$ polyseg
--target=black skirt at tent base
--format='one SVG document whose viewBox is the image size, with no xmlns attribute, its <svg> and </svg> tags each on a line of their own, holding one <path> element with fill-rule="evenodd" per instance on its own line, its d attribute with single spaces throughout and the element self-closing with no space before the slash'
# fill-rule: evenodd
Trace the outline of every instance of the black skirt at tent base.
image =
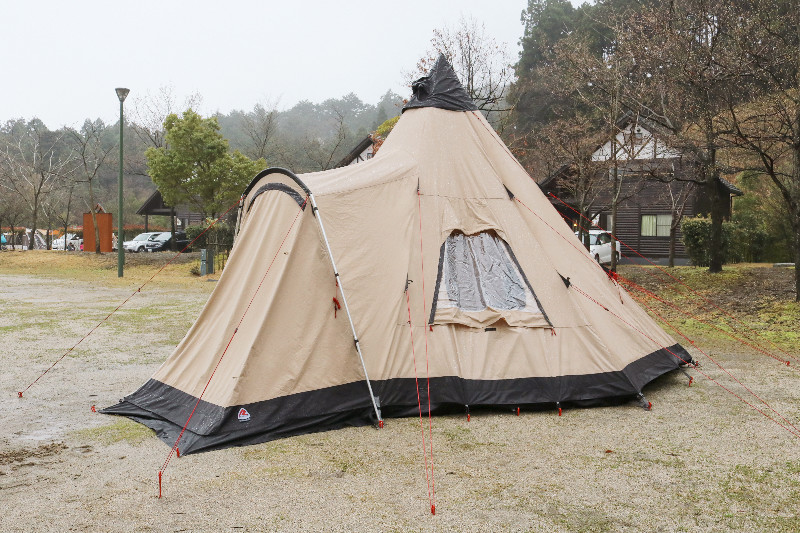
<svg viewBox="0 0 800 533">
<path fill-rule="evenodd" d="M 172 448 L 183 430 L 178 447 L 181 455 L 260 443 L 287 437 L 354 426 L 373 425 L 377 422 L 365 383 L 358 382 L 301 393 L 246 405 L 223 408 L 196 398 L 152 378 L 138 390 L 115 405 L 100 411 L 105 414 L 125 416 L 154 430 L 159 438 Z M 436 377 L 430 379 L 430 403 L 432 414 L 463 411 L 465 405 L 473 408 L 511 406 L 538 408 L 560 403 L 563 407 L 613 405 L 635 398 L 647 383 L 693 359 L 683 347 L 677 344 L 665 349 L 660 349 L 632 363 L 622 371 L 588 375 L 492 380 L 472 380 L 455 377 Z M 407 377 L 372 382 L 384 417 L 405 417 L 419 415 L 416 380 Z M 419 396 L 423 414 L 428 414 L 427 383 L 423 377 L 420 382 Z M 166 405 L 171 406 L 167 412 L 162 407 Z"/>
</svg>

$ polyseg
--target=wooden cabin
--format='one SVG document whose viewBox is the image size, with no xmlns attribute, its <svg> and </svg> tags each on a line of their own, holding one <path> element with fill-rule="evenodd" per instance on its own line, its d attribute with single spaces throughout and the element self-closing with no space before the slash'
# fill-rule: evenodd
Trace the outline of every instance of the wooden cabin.
<svg viewBox="0 0 800 533">
<path fill-rule="evenodd" d="M 617 124 L 618 134 L 598 148 L 592 155 L 587 174 L 583 179 L 584 187 L 580 189 L 574 165 L 565 165 L 538 184 L 564 218 L 577 231 L 581 226 L 588 229 L 589 224 L 576 213 L 578 190 L 583 191 L 584 204 L 588 205 L 589 217 L 601 228 L 611 232 L 624 244 L 618 246 L 624 261 L 643 261 L 638 254 L 657 262 L 663 262 L 669 257 L 670 243 L 670 228 L 674 219 L 678 221 L 675 243 L 675 256 L 678 263 L 686 263 L 688 257 L 683 246 L 679 223 L 682 218 L 708 214 L 711 208 L 705 188 L 691 181 L 697 177 L 698 167 L 694 161 L 671 146 L 668 137 L 654 124 L 640 118 L 626 116 Z M 726 207 L 725 218 L 730 217 L 732 197 L 742 194 L 740 190 L 726 180 L 719 178 L 717 192 Z M 617 214 L 617 228 L 612 227 L 611 202 L 615 173 L 621 183 Z"/>
</svg>

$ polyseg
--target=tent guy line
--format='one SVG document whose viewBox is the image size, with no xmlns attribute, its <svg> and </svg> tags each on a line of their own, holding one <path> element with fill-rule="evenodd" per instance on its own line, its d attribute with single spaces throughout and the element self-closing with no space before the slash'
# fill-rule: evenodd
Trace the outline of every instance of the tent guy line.
<svg viewBox="0 0 800 533">
<path fill-rule="evenodd" d="M 434 467 L 432 425 L 430 384 L 429 365 L 429 357 L 428 334 L 429 328 L 423 326 L 423 333 L 425 341 L 426 373 L 426 378 L 428 409 L 429 435 L 428 444 L 430 448 L 430 501 L 431 513 L 435 516 L 435 490 Z M 420 261 L 422 292 L 422 316 L 425 316 L 427 307 L 425 293 L 424 256 L 423 235 L 422 214 L 420 184 L 418 180 L 417 185 L 417 206 L 419 226 L 420 256 Z M 411 326 L 411 317 L 409 308 L 409 325 Z M 406 287 L 406 294 L 408 298 L 408 284 Z M 415 381 L 416 379 L 416 358 L 415 360 Z M 412 338 L 412 354 L 414 349 Z M 431 320 L 430 327 L 434 326 Z M 419 390 L 418 392 L 418 401 L 419 399 Z M 426 478 L 427 476 L 427 467 L 426 469 Z"/>
<path fill-rule="evenodd" d="M 631 296 L 641 305 L 647 309 L 664 323 L 689 342 L 703 355 L 711 361 L 720 369 L 755 398 L 761 402 L 784 421 L 789 426 L 793 429 L 793 433 L 800 438 L 800 430 L 785 417 L 738 378 L 732 374 L 729 370 L 725 368 L 714 358 L 703 350 L 698 346 L 673 324 L 668 321 L 642 300 L 631 293 Z"/>
<path fill-rule="evenodd" d="M 186 250 L 190 248 L 192 244 L 213 227 L 218 222 L 228 214 L 231 210 L 239 205 L 239 199 L 233 204 L 219 217 L 215 220 L 202 232 L 190 242 L 181 250 L 175 254 L 157 271 L 131 294 L 74 344 L 68 349 L 58 358 L 43 372 L 26 387 L 21 391 L 17 392 L 18 398 L 23 398 L 23 394 L 28 390 L 86 339 L 90 336 L 106 321 L 129 301 L 156 277 L 180 255 Z"/>
<path fill-rule="evenodd" d="M 750 339 L 738 337 L 733 333 L 722 328 L 710 321 L 705 320 L 698 315 L 691 314 L 674 303 L 660 297 L 647 289 L 627 278 L 618 275 L 623 282 L 632 289 L 642 293 L 672 308 L 688 318 L 709 326 L 736 341 L 779 362 L 783 365 L 796 372 L 799 371 L 798 366 L 791 366 L 788 361 L 782 359 L 772 354 L 759 345 L 748 342 Z M 693 340 L 687 339 L 694 346 L 695 344 Z"/>
<path fill-rule="evenodd" d="M 574 284 L 570 283 L 568 288 L 574 288 L 577 292 L 615 317 L 622 322 L 674 356 L 684 364 L 693 366 L 696 371 L 735 397 L 784 429 L 794 436 L 800 438 L 800 431 L 780 413 L 743 383 L 714 359 L 693 343 L 690 339 L 648 306 L 644 306 L 650 310 L 663 322 L 668 324 L 690 343 L 752 395 L 760 401 L 788 424 L 788 427 L 745 399 L 700 369 L 697 365 L 683 359 L 667 347 L 656 341 L 651 337 L 627 321 Z M 547 222 L 520 200 L 516 197 L 516 200 L 537 217 L 548 227 L 563 238 L 561 234 Z M 570 245 L 576 246 L 565 238 Z M 629 293 L 631 297 L 635 299 L 633 295 Z M 592 263 L 597 264 L 593 259 Z M 641 303 L 637 298 L 637 302 Z"/>
<path fill-rule="evenodd" d="M 429 478 L 428 455 L 428 449 L 422 415 L 421 401 L 417 368 L 416 353 L 414 342 L 410 300 L 408 287 L 412 280 L 407 279 L 405 291 L 407 306 L 409 331 L 412 357 L 414 368 L 415 383 L 417 391 L 417 398 L 421 435 L 423 454 L 425 473 L 428 492 L 429 503 L 432 510 L 436 510 L 432 495 L 431 482 Z M 433 464 L 432 444 L 431 447 L 431 475 L 432 477 Z M 431 415 L 429 407 L 428 413 L 429 419 Z"/>
<path fill-rule="evenodd" d="M 696 371 L 721 388 L 768 419 L 794 436 L 800 439 L 800 433 L 795 426 L 787 421 L 788 427 L 771 416 L 767 413 L 732 390 L 705 372 L 696 365 L 691 365 L 693 366 Z M 577 292 L 605 310 L 632 329 L 638 332 L 655 343 L 660 344 L 651 338 L 635 326 L 604 306 L 581 289 L 573 284 L 570 286 Z M 778 412 L 744 385 L 741 385 L 784 420 L 787 420 Z M 691 364 L 673 352 L 667 346 L 661 346 L 661 348 L 666 350 L 687 365 Z M 742 384 L 737 379 L 736 382 Z"/>
<path fill-rule="evenodd" d="M 184 434 L 202 399 L 236 335 L 245 317 L 251 308 L 254 301 L 281 250 L 299 217 L 305 207 L 308 197 L 306 197 L 296 215 L 274 255 L 260 282 L 256 288 L 246 308 L 242 314 L 235 329 L 230 337 L 213 370 L 202 392 L 197 399 L 193 408 L 182 429 L 171 448 L 162 466 L 158 472 L 159 494 L 160 499 L 162 495 L 161 487 L 162 483 L 162 476 L 170 462 L 173 455 L 177 450 L 181 439 Z M 234 205 L 239 205 L 243 197 Z"/>
<path fill-rule="evenodd" d="M 675 304 L 659 297 L 646 289 L 636 284 L 631 280 L 622 278 L 618 273 L 614 272 L 613 275 L 615 280 L 622 279 L 637 290 L 646 293 L 651 297 L 675 309 L 685 316 L 709 326 L 725 334 L 734 340 L 759 352 L 781 363 L 794 371 L 798 371 L 798 366 L 790 366 L 790 361 L 778 357 L 770 352 L 755 340 L 745 335 L 743 339 L 709 321 L 703 319 L 697 315 L 693 315 L 685 311 Z M 656 276 L 653 272 L 646 269 L 641 265 L 634 263 L 630 263 L 650 276 Z M 590 221 L 592 225 L 603 231 L 607 231 L 604 228 Z M 584 231 L 590 231 L 585 226 L 578 224 L 579 228 Z M 679 284 L 673 283 L 670 287 L 675 287 Z M 702 309 L 709 310 L 709 309 L 700 304 Z M 628 245 L 621 241 L 619 242 L 630 248 Z M 627 258 L 628 256 L 620 253 L 621 256 Z M 578 211 L 565 204 L 579 214 Z M 694 342 L 687 338 L 693 346 Z M 564 218 L 568 223 L 572 222 Z M 554 198 L 559 199 L 551 194 Z M 582 218 L 587 219 L 583 215 Z"/>
<path fill-rule="evenodd" d="M 709 299 L 693 290 L 683 281 L 671 274 L 655 263 L 642 255 L 636 250 L 612 234 L 612 237 L 663 273 L 684 287 L 690 292 L 724 314 L 749 331 L 756 331 L 740 321 L 734 316 L 714 303 Z M 547 194 L 555 199 L 589 222 L 593 226 L 604 231 L 607 231 L 599 225 L 590 220 L 584 215 L 563 201 L 552 193 Z M 789 358 L 798 362 L 798 360 L 786 351 L 782 349 L 769 339 L 765 339 L 771 346 L 785 355 Z M 790 364 L 789 359 L 783 361 L 787 366 Z M 640 264 L 636 266 L 642 268 Z M 750 339 L 757 343 L 757 341 Z"/>
</svg>

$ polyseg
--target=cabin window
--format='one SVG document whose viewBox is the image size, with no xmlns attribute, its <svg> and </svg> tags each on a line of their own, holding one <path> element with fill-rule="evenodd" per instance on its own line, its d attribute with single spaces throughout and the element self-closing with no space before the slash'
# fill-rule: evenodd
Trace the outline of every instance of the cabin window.
<svg viewBox="0 0 800 533">
<path fill-rule="evenodd" d="M 492 231 L 470 235 L 455 231 L 448 236 L 441 248 L 436 290 L 430 323 L 458 323 L 475 327 L 483 327 L 503 319 L 512 326 L 545 326 L 549 324 L 531 287 L 508 244 Z"/>
<path fill-rule="evenodd" d="M 666 214 L 659 214 L 657 215 L 642 215 L 641 220 L 641 235 L 644 236 L 667 237 L 670 235 L 670 229 L 672 221 L 672 215 Z"/>
</svg>

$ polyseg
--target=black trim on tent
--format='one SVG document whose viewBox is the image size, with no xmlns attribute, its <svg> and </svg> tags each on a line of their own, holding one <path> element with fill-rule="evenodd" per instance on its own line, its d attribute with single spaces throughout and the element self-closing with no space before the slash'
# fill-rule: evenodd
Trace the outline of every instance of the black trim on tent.
<svg viewBox="0 0 800 533">
<path fill-rule="evenodd" d="M 436 308 L 436 304 L 442 278 L 444 258 L 444 254 L 446 241 L 441 244 L 440 250 L 440 255 L 438 264 L 437 277 L 434 290 L 433 298 L 429 320 L 428 324 L 433 326 Z"/>
<path fill-rule="evenodd" d="M 145 385 L 116 405 L 103 409 L 101 413 L 126 416 L 155 430 L 159 438 L 172 447 L 196 404 L 196 410 L 178 446 L 183 454 L 258 443 L 295 435 L 375 423 L 374 412 L 363 382 L 356 382 L 290 395 L 255 403 L 224 408 L 202 400 L 151 378 Z M 611 404 L 636 397 L 645 385 L 662 374 L 678 368 L 683 361 L 691 362 L 691 355 L 678 344 L 657 350 L 630 364 L 621 371 L 582 375 L 491 380 L 473 380 L 451 376 L 430 378 L 431 409 L 441 413 L 465 406 L 532 406 L 559 403 L 583 406 Z M 418 395 L 414 377 L 371 382 L 379 399 L 384 417 L 418 416 Z M 427 404 L 427 387 L 420 387 L 420 401 Z M 243 408 L 247 416 L 238 416 Z"/>
<path fill-rule="evenodd" d="M 454 111 L 474 111 L 478 109 L 459 80 L 453 68 L 444 55 L 440 54 L 436 62 L 427 75 L 418 79 L 412 83 L 413 96 L 404 106 L 402 111 L 415 108 L 434 107 Z"/>
<path fill-rule="evenodd" d="M 311 191 L 299 177 L 290 170 L 280 167 L 270 167 L 258 173 L 251 181 L 242 194 L 246 196 L 255 186 L 258 180 L 267 175 L 272 173 L 276 173 L 284 175 L 290 178 L 302 188 L 304 192 L 310 195 Z"/>
<path fill-rule="evenodd" d="M 259 188 L 251 199 L 247 209 L 248 213 L 251 208 L 256 198 L 265 192 L 272 190 L 277 190 L 286 193 L 293 198 L 304 211 L 307 202 L 297 191 L 285 184 L 272 182 L 274 183 L 268 183 Z"/>
</svg>

